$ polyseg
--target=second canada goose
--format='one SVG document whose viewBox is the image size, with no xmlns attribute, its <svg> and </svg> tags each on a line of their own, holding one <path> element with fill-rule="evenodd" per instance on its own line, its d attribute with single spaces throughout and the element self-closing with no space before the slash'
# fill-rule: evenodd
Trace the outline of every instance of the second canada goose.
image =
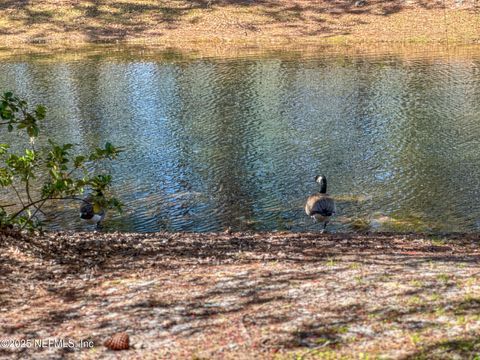
<svg viewBox="0 0 480 360">
<path fill-rule="evenodd" d="M 97 230 L 101 228 L 100 222 L 104 219 L 105 215 L 105 210 L 98 203 L 93 195 L 89 194 L 83 201 L 83 203 L 80 209 L 80 218 L 85 222 L 89 224 L 95 224 Z M 97 197 L 102 197 L 103 195 L 100 191 L 97 195 Z"/>
<path fill-rule="evenodd" d="M 315 221 L 321 222 L 325 223 L 322 232 L 325 231 L 327 225 L 331 216 L 335 214 L 335 204 L 333 198 L 327 194 L 327 181 L 325 176 L 316 176 L 315 181 L 320 184 L 320 192 L 312 195 L 308 197 L 305 208 L 305 211 L 307 215 L 312 217 Z"/>
</svg>

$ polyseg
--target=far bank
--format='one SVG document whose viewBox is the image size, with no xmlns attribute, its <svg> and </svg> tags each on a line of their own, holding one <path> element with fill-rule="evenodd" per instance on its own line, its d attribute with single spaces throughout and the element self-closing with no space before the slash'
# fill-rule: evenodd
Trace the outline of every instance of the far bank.
<svg viewBox="0 0 480 360">
<path fill-rule="evenodd" d="M 474 1 L 456 1 L 432 2 L 412 1 L 306 1 L 226 1 L 222 0 L 172 1 L 121 1 L 105 0 L 100 3 L 82 0 L 77 2 L 37 0 L 33 2 L 11 1 L 0 6 L 0 47 L 11 50 L 34 48 L 39 45 L 47 45 L 52 49 L 65 49 L 95 43 L 129 44 L 188 50 L 259 47 L 264 48 L 294 48 L 300 46 L 331 45 L 335 46 L 372 47 L 388 45 L 402 46 L 414 44 L 451 46 L 461 44 L 478 44 L 480 39 L 480 8 Z"/>
</svg>

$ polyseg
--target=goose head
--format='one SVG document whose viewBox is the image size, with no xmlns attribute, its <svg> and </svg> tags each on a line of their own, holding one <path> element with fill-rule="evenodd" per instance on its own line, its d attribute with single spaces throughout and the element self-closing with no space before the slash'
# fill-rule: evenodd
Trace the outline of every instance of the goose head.
<svg viewBox="0 0 480 360">
<path fill-rule="evenodd" d="M 315 181 L 320 184 L 320 193 L 326 193 L 327 189 L 327 180 L 325 176 L 321 175 L 317 175 L 315 178 Z"/>
</svg>

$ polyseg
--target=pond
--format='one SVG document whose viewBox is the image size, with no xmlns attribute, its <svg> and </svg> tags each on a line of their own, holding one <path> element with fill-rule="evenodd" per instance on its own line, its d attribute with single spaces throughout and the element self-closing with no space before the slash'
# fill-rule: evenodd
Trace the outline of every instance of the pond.
<svg viewBox="0 0 480 360">
<path fill-rule="evenodd" d="M 76 143 L 84 151 L 109 141 L 127 148 L 120 160 L 106 167 L 114 176 L 114 192 L 126 205 L 122 215 L 109 214 L 104 224 L 106 231 L 221 231 L 229 227 L 235 230 L 272 230 L 315 231 L 321 228 L 305 215 L 303 208 L 306 197 L 319 189 L 313 178 L 321 173 L 328 177 L 328 192 L 337 199 L 337 215 L 329 230 L 342 232 L 369 229 L 376 231 L 430 231 L 434 232 L 479 231 L 480 225 L 480 52 L 469 56 L 421 56 L 407 57 L 388 54 L 374 56 L 319 53 L 315 56 L 287 56 L 278 54 L 227 59 L 208 58 L 198 59 L 159 57 L 112 58 L 102 55 L 48 61 L 32 57 L 0 60 L 0 91 L 12 90 L 34 104 L 43 103 L 48 109 L 45 133 L 59 141 Z M 89 229 L 78 218 L 77 204 L 62 204 L 55 216 L 55 229 Z"/>
</svg>

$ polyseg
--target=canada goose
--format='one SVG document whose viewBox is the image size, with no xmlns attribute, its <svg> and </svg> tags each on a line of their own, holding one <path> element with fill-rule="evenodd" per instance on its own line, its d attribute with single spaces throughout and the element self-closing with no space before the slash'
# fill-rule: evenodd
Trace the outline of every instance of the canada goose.
<svg viewBox="0 0 480 360">
<path fill-rule="evenodd" d="M 326 193 L 327 189 L 327 181 L 325 176 L 316 176 L 315 181 L 320 184 L 320 192 L 312 195 L 308 197 L 305 208 L 305 211 L 307 215 L 312 217 L 315 221 L 321 222 L 325 223 L 322 232 L 325 231 L 327 225 L 331 216 L 335 214 L 335 204 L 333 198 Z"/>
<path fill-rule="evenodd" d="M 85 222 L 89 224 L 95 224 L 97 230 L 101 228 L 100 222 L 102 221 L 105 216 L 105 209 L 102 208 L 95 199 L 95 197 L 90 193 L 84 200 L 83 198 L 83 203 L 80 209 L 80 218 Z M 96 198 L 101 197 L 104 195 L 100 192 L 98 192 Z"/>
</svg>

